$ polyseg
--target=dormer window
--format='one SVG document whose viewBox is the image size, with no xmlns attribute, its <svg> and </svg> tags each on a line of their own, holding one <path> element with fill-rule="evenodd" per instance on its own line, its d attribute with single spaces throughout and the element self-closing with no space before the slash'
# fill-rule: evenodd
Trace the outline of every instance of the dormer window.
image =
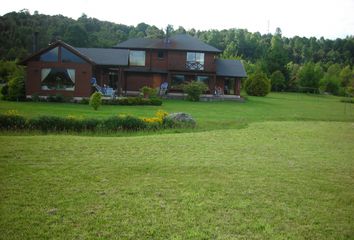
<svg viewBox="0 0 354 240">
<path fill-rule="evenodd" d="M 186 68 L 190 70 L 204 70 L 204 53 L 194 52 L 187 52 L 187 55 Z"/>
<path fill-rule="evenodd" d="M 131 50 L 129 56 L 129 62 L 130 66 L 145 66 L 145 51 L 139 51 Z"/>
</svg>

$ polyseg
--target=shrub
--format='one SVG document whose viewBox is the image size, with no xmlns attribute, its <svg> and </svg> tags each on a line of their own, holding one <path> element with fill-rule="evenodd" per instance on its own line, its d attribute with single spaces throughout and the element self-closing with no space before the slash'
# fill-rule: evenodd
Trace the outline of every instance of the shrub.
<svg viewBox="0 0 354 240">
<path fill-rule="evenodd" d="M 93 110 L 97 110 L 100 106 L 102 103 L 102 94 L 98 92 L 96 92 L 92 94 L 90 98 L 89 104 L 95 109 Z"/>
<path fill-rule="evenodd" d="M 340 100 L 341 102 L 350 103 L 354 104 L 354 98 L 343 98 Z"/>
<path fill-rule="evenodd" d="M 106 105 L 148 105 L 161 106 L 162 104 L 162 100 L 158 98 L 149 98 L 149 99 L 138 97 L 123 97 L 125 98 L 110 99 L 106 99 L 102 100 L 102 103 Z"/>
<path fill-rule="evenodd" d="M 339 79 L 337 76 L 326 73 L 324 77 L 320 80 L 320 87 L 321 91 L 331 93 L 336 95 L 339 93 L 340 85 Z"/>
<path fill-rule="evenodd" d="M 38 116 L 40 117 L 29 119 L 28 121 L 28 125 L 29 129 L 34 130 L 40 130 L 44 132 L 53 131 L 62 131 L 67 130 L 68 126 L 67 127 L 67 122 L 64 118 L 53 116 Z"/>
<path fill-rule="evenodd" d="M 0 115 L 0 129 L 9 130 L 20 130 L 26 128 L 26 119 L 16 111 L 12 110 L 11 110 L 1 114 Z"/>
<path fill-rule="evenodd" d="M 146 86 L 145 86 L 141 88 L 140 91 L 144 98 L 156 97 L 157 93 L 157 90 L 153 88 Z"/>
<path fill-rule="evenodd" d="M 34 93 L 36 94 L 32 94 L 31 99 L 31 101 L 36 102 L 40 102 L 41 100 L 40 96 L 38 95 L 40 94 Z"/>
<path fill-rule="evenodd" d="M 81 104 L 89 104 L 89 100 L 87 98 L 83 98 L 78 102 Z"/>
<path fill-rule="evenodd" d="M 187 92 L 187 99 L 191 101 L 199 101 L 200 96 L 203 92 L 207 90 L 208 88 L 204 83 L 196 81 L 193 81 L 189 83 L 184 85 L 183 88 L 183 90 L 186 94 Z"/>
<path fill-rule="evenodd" d="M 4 95 L 7 100 L 14 101 L 20 101 L 25 100 L 26 96 L 25 95 L 25 85 L 23 76 L 13 76 L 8 83 L 8 89 L 7 96 Z"/>
<path fill-rule="evenodd" d="M 147 125 L 143 120 L 135 117 L 129 116 L 115 116 L 109 118 L 105 120 L 101 123 L 100 127 L 102 130 L 113 131 L 117 131 L 121 130 L 128 131 L 136 131 L 146 129 Z"/>
<path fill-rule="evenodd" d="M 245 85 L 245 89 L 248 95 L 255 96 L 266 96 L 270 91 L 271 84 L 265 73 L 259 72 L 252 75 L 246 80 Z"/>
</svg>

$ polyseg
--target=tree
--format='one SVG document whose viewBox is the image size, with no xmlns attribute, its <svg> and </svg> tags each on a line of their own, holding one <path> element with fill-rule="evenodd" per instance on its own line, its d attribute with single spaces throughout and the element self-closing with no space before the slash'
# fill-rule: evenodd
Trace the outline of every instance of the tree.
<svg viewBox="0 0 354 240">
<path fill-rule="evenodd" d="M 285 89 L 285 78 L 281 71 L 277 70 L 278 71 L 273 72 L 270 78 L 271 80 L 271 87 L 273 91 L 281 91 Z"/>
<path fill-rule="evenodd" d="M 156 27 L 157 26 L 151 26 L 147 27 L 147 28 L 145 32 L 146 34 L 147 39 L 148 38 L 156 39 L 161 38 L 159 39 L 163 38 L 164 34 L 164 32 Z"/>
<path fill-rule="evenodd" d="M 322 68 L 318 65 L 317 65 L 312 62 L 307 62 L 305 65 L 300 68 L 298 75 L 299 82 L 299 86 L 302 87 L 318 89 L 320 80 L 323 76 L 323 72 Z"/>
<path fill-rule="evenodd" d="M 348 86 L 350 82 L 354 80 L 354 74 L 351 69 L 349 65 L 345 67 L 341 70 L 341 71 L 339 75 L 341 84 L 342 87 L 346 87 Z"/>
<path fill-rule="evenodd" d="M 88 35 L 86 31 L 81 25 L 75 24 L 70 26 L 69 26 L 64 36 L 64 41 L 76 47 L 87 47 L 88 41 Z"/>
<path fill-rule="evenodd" d="M 336 95 L 339 93 L 340 87 L 340 79 L 339 75 L 341 70 L 339 65 L 337 64 L 332 64 L 327 70 L 323 77 L 320 81 L 319 86 L 320 84 L 320 89 L 325 92 L 331 93 Z"/>
<path fill-rule="evenodd" d="M 255 96 L 265 96 L 270 92 L 271 86 L 270 80 L 268 79 L 266 74 L 262 72 L 257 72 L 249 77 L 246 81 L 245 84 L 245 89 L 248 95 Z"/>
</svg>

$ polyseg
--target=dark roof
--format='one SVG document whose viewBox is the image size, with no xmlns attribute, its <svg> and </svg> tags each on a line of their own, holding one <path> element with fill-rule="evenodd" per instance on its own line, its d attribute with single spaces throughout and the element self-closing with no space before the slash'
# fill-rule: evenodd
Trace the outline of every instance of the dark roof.
<svg viewBox="0 0 354 240">
<path fill-rule="evenodd" d="M 95 48 L 75 48 L 77 51 L 91 59 L 93 62 L 99 65 L 114 65 L 127 66 L 128 64 L 129 50 L 119 49 Z"/>
<path fill-rule="evenodd" d="M 178 34 L 178 35 L 171 36 L 167 42 L 166 39 L 156 39 L 138 38 L 130 39 L 116 45 L 115 48 L 132 49 L 159 49 L 180 50 L 196 51 L 207 52 L 217 52 L 217 53 L 221 52 L 220 50 L 203 42 L 197 38 L 191 36 L 186 34 Z"/>
<path fill-rule="evenodd" d="M 216 62 L 216 73 L 218 76 L 231 77 L 247 77 L 247 75 L 243 65 L 241 61 L 239 60 L 229 60 L 217 59 Z"/>
</svg>

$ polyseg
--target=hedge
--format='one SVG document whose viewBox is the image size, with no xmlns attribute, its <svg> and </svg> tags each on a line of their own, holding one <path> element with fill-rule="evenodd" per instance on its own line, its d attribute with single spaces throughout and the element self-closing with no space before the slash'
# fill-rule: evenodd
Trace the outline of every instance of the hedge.
<svg viewBox="0 0 354 240">
<path fill-rule="evenodd" d="M 88 131 L 92 132 L 99 131 L 104 132 L 127 131 L 155 130 L 160 129 L 167 128 L 182 127 L 178 122 L 170 121 L 165 121 L 170 115 L 164 111 L 158 110 L 155 117 L 147 118 L 140 118 L 132 116 L 126 116 L 122 115 L 110 117 L 106 119 L 81 118 L 73 116 L 64 117 L 52 116 L 40 116 L 33 118 L 26 118 L 15 111 L 11 111 L 1 114 L 0 115 L 0 130 L 12 130 L 10 131 L 29 130 L 40 131 L 45 133 L 50 132 L 81 132 Z"/>
</svg>

